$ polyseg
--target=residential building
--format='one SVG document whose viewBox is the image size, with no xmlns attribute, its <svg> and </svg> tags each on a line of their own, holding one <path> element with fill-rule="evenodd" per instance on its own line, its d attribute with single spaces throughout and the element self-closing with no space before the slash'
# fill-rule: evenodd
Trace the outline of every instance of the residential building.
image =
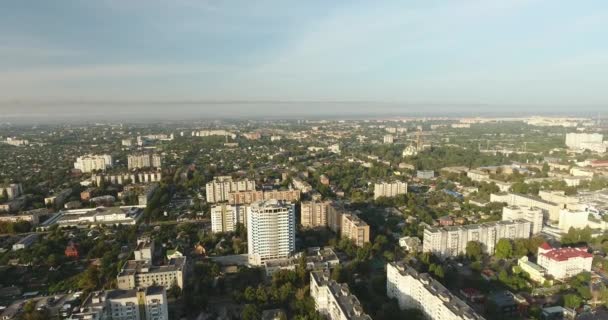
<svg viewBox="0 0 608 320">
<path fill-rule="evenodd" d="M 410 252 L 415 252 L 413 253 L 419 252 L 422 246 L 422 243 L 418 237 L 403 237 L 399 238 L 399 246 Z"/>
<path fill-rule="evenodd" d="M 315 309 L 329 320 L 371 320 L 372 318 L 364 312 L 359 300 L 351 293 L 347 284 L 340 284 L 330 278 L 329 270 L 312 272 L 310 278 L 310 294 L 315 303 Z"/>
<path fill-rule="evenodd" d="M 292 202 L 296 202 L 300 200 L 301 194 L 301 190 L 277 190 L 263 191 L 250 190 L 246 191 L 238 191 L 230 192 L 228 196 L 228 201 L 230 204 L 234 204 L 238 205 L 243 204 L 251 204 L 251 203 L 263 200 L 276 200 Z"/>
<path fill-rule="evenodd" d="M 86 299 L 78 311 L 72 314 L 70 319 L 77 320 L 100 320 L 104 319 L 121 320 L 169 320 L 168 306 L 165 287 L 152 286 L 145 288 L 140 288 L 125 290 L 120 289 L 116 290 L 100 291 L 92 292 Z"/>
<path fill-rule="evenodd" d="M 391 182 L 382 182 L 374 184 L 374 200 L 375 200 L 381 197 L 394 197 L 398 195 L 405 194 L 407 193 L 407 183 L 399 181 L 395 181 Z"/>
<path fill-rule="evenodd" d="M 208 203 L 212 203 L 228 201 L 230 192 L 245 191 L 255 191 L 255 181 L 246 179 L 235 181 L 229 176 L 217 176 L 210 182 L 206 184 L 206 198 Z"/>
<path fill-rule="evenodd" d="M 595 151 L 594 148 L 603 146 L 604 152 L 606 147 L 603 144 L 603 135 L 598 133 L 567 133 L 565 143 L 569 149 L 578 150 L 591 149 L 589 150 Z"/>
<path fill-rule="evenodd" d="M 308 193 L 312 191 L 312 186 L 307 182 L 299 178 L 295 177 L 292 180 L 292 182 L 294 189 L 300 190 L 303 193 Z"/>
<path fill-rule="evenodd" d="M 540 208 L 543 212 L 545 221 L 549 220 L 554 222 L 559 220 L 559 212 L 563 207 L 556 203 L 550 201 L 544 200 L 541 198 L 528 195 L 512 193 L 500 193 L 496 194 L 491 194 L 490 199 L 491 202 L 503 202 L 510 206 L 520 206 L 535 207 Z"/>
<path fill-rule="evenodd" d="M 400 309 L 419 309 L 429 319 L 456 320 L 481 320 L 484 318 L 478 314 L 470 307 L 428 274 L 424 273 L 419 273 L 412 268 L 402 263 L 396 263 L 392 262 L 387 265 L 387 297 L 397 299 Z"/>
<path fill-rule="evenodd" d="M 153 167 L 154 168 L 161 168 L 162 164 L 161 156 L 157 154 L 143 153 L 139 154 L 128 155 L 128 170 L 134 169 L 149 168 Z"/>
<path fill-rule="evenodd" d="M 311 201 L 306 201 L 301 203 L 301 219 L 300 224 L 305 228 L 309 228 L 328 227 L 328 212 L 331 205 L 330 201 L 317 202 Z"/>
<path fill-rule="evenodd" d="M 511 206 L 503 207 L 502 216 L 502 221 L 523 219 L 531 222 L 531 230 L 532 234 L 538 234 L 542 231 L 543 223 L 543 212 L 540 208 L 524 206 Z"/>
<path fill-rule="evenodd" d="M 151 260 L 129 260 L 125 263 L 117 277 L 117 287 L 120 289 L 133 289 L 139 287 L 161 286 L 168 289 L 175 285 L 183 290 L 186 262 L 186 257 L 183 256 L 170 259 L 167 264 L 158 266 L 152 264 Z"/>
<path fill-rule="evenodd" d="M 469 178 L 473 181 L 480 182 L 487 181 L 491 178 L 488 172 L 477 169 L 473 169 L 471 170 L 470 170 L 466 173 L 468 178 Z"/>
<path fill-rule="evenodd" d="M 22 187 L 22 185 L 17 183 L 10 183 L 12 184 L 4 185 L 0 185 L 0 198 L 5 195 L 6 199 L 4 200 L 12 200 L 18 197 L 23 194 Z"/>
<path fill-rule="evenodd" d="M 576 210 L 562 209 L 559 216 L 559 223 L 558 225 L 561 232 L 566 233 L 571 228 L 582 229 L 590 225 L 589 216 L 589 212 L 580 210 Z"/>
<path fill-rule="evenodd" d="M 394 136 L 390 134 L 386 135 L 384 135 L 383 140 L 384 143 L 387 144 L 392 144 L 394 141 Z"/>
<path fill-rule="evenodd" d="M 247 225 L 247 210 L 246 206 L 241 205 L 219 204 L 211 207 L 211 214 L 212 232 L 216 233 L 225 232 L 231 232 L 235 231 L 237 223 L 241 223 L 245 228 Z"/>
<path fill-rule="evenodd" d="M 548 243 L 544 243 L 538 248 L 537 259 L 537 263 L 546 270 L 547 274 L 552 276 L 556 279 L 561 280 L 574 276 L 582 272 L 591 271 L 593 258 L 593 254 L 586 252 L 589 250 L 585 247 L 575 248 L 553 248 Z"/>
<path fill-rule="evenodd" d="M 369 225 L 354 214 L 342 214 L 341 237 L 349 239 L 353 241 L 359 248 L 370 241 L 370 229 Z"/>
<path fill-rule="evenodd" d="M 295 206 L 282 201 L 274 200 L 254 202 L 247 210 L 248 246 L 248 251 L 249 263 L 253 265 L 261 265 L 266 261 L 270 260 L 287 258 L 292 255 L 295 250 Z"/>
<path fill-rule="evenodd" d="M 483 250 L 489 254 L 493 254 L 495 250 L 495 246 L 500 239 L 507 238 L 505 239 L 529 238 L 531 233 L 531 222 L 522 219 L 514 220 L 483 223 L 484 224 L 446 227 L 429 227 L 425 228 L 423 242 L 423 252 L 431 252 L 443 258 L 456 256 L 465 254 L 466 246 L 469 241 L 476 241 L 481 243 Z"/>
<path fill-rule="evenodd" d="M 29 145 L 29 141 L 24 139 L 20 139 L 13 137 L 7 137 L 5 141 L 2 141 L 5 143 L 14 146 L 25 146 Z"/>
<path fill-rule="evenodd" d="M 88 173 L 95 170 L 99 170 L 103 171 L 112 166 L 112 156 L 106 154 L 104 155 L 85 155 L 77 158 L 74 164 L 74 168 L 79 170 L 84 173 Z"/>
</svg>

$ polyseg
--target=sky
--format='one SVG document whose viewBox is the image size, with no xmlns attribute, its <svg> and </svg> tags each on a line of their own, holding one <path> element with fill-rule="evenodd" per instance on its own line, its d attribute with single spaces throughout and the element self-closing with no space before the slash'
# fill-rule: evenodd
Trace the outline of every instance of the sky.
<svg viewBox="0 0 608 320">
<path fill-rule="evenodd" d="M 608 110 L 608 2 L 604 0 L 427 0 L 423 1 L 315 0 L 239 0 L 94 0 L 9 0 L 0 2 L 0 108 L 13 113 L 25 109 L 66 111 L 65 106 L 102 104 L 115 107 L 124 104 L 146 105 L 147 110 L 158 111 L 158 105 L 204 104 L 209 108 L 223 108 L 215 102 L 232 105 L 231 112 L 252 112 L 251 102 L 287 103 L 282 112 L 296 112 L 304 102 L 313 102 L 312 110 L 344 112 L 377 108 L 390 104 L 390 110 L 444 110 L 451 111 L 504 109 L 544 112 L 578 110 Z M 328 107 L 318 106 L 330 102 L 341 102 Z"/>
</svg>

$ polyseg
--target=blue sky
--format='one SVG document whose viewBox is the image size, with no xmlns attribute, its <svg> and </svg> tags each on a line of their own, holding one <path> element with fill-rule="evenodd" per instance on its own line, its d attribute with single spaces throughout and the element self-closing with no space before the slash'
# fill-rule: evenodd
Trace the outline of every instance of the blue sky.
<svg viewBox="0 0 608 320">
<path fill-rule="evenodd" d="M 267 100 L 294 101 L 371 101 L 463 105 L 472 104 L 541 106 L 549 110 L 555 105 L 604 107 L 608 102 L 608 5 L 605 0 L 587 1 L 556 0 L 342 1 L 307 1 L 103 0 L 8 0 L 0 2 L 0 101 L 82 101 L 94 100 L 128 101 Z"/>
</svg>

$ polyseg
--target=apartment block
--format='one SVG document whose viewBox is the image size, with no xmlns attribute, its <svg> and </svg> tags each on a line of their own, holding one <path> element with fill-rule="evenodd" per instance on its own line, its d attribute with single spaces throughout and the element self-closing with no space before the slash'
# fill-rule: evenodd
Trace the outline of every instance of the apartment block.
<svg viewBox="0 0 608 320">
<path fill-rule="evenodd" d="M 99 170 L 103 171 L 112 166 L 112 156 L 106 154 L 104 155 L 87 155 L 78 157 L 74 163 L 74 168 L 79 170 L 84 173 L 88 173 L 95 170 Z"/>
<path fill-rule="evenodd" d="M 365 313 L 358 299 L 351 293 L 347 284 L 342 284 L 330 279 L 330 275 L 328 270 L 311 272 L 310 283 L 310 293 L 315 303 L 315 309 L 329 320 L 371 320 L 372 318 Z"/>
<path fill-rule="evenodd" d="M 219 204 L 211 207 L 211 214 L 212 232 L 216 233 L 225 232 L 230 232 L 235 231 L 237 223 L 242 223 L 246 228 L 247 224 L 247 207 L 242 205 Z"/>
<path fill-rule="evenodd" d="M 128 170 L 134 169 L 149 168 L 153 167 L 154 168 L 160 168 L 162 165 L 161 155 L 156 154 L 141 153 L 143 154 L 137 154 L 129 155 L 127 160 L 128 160 Z"/>
<path fill-rule="evenodd" d="M 265 200 L 275 200 L 292 202 L 296 202 L 300 200 L 301 194 L 301 190 L 279 190 L 261 191 L 250 190 L 246 191 L 240 191 L 230 192 L 229 194 L 228 203 L 237 205 L 244 204 L 250 204 L 254 202 Z"/>
<path fill-rule="evenodd" d="M 311 228 L 328 227 L 328 212 L 332 203 L 329 201 L 316 202 L 312 201 L 306 201 L 301 203 L 301 217 L 300 224 L 305 228 Z"/>
<path fill-rule="evenodd" d="M 531 222 L 521 219 L 515 220 L 494 222 L 472 225 L 445 227 L 427 227 L 424 232 L 423 245 L 423 252 L 430 252 L 437 255 L 442 258 L 451 257 L 465 254 L 466 246 L 469 241 L 476 241 L 482 244 L 482 247 L 486 253 L 493 254 L 495 250 L 496 243 L 501 239 L 506 239 L 529 238 L 531 233 Z"/>
<path fill-rule="evenodd" d="M 118 289 L 119 290 L 97 291 L 91 293 L 79 309 L 71 315 L 71 319 L 86 320 L 99 320 L 103 319 L 122 320 L 169 320 L 168 306 L 165 287 L 152 286 L 151 287 L 126 290 Z"/>
<path fill-rule="evenodd" d="M 206 198 L 208 203 L 212 203 L 228 201 L 230 198 L 230 192 L 247 191 L 255 191 L 255 181 L 246 179 L 235 181 L 229 176 L 217 176 L 210 182 L 206 184 Z"/>
<path fill-rule="evenodd" d="M 370 241 L 370 230 L 369 225 L 354 214 L 343 214 L 342 217 L 341 237 L 350 239 L 354 241 L 357 246 L 362 246 Z"/>
<path fill-rule="evenodd" d="M 503 202 L 510 206 L 519 206 L 536 207 L 542 209 L 544 214 L 545 220 L 549 220 L 554 222 L 558 221 L 559 217 L 559 212 L 564 207 L 554 202 L 548 201 L 541 198 L 527 195 L 511 193 L 499 193 L 497 194 L 491 194 L 490 199 L 491 202 Z"/>
<path fill-rule="evenodd" d="M 398 195 L 405 194 L 407 193 L 407 183 L 399 181 L 392 182 L 383 182 L 374 184 L 374 200 L 375 200 L 381 197 L 394 197 Z"/>
<path fill-rule="evenodd" d="M 485 319 L 463 301 L 454 295 L 441 284 L 426 273 L 419 273 L 412 268 L 404 264 L 391 262 L 387 266 L 387 297 L 396 299 L 401 309 L 419 309 L 429 319 L 456 320 L 482 320 Z"/>
<path fill-rule="evenodd" d="M 286 202 L 275 200 L 268 200 L 253 203 L 247 210 L 248 246 L 248 253 L 249 263 L 253 265 L 263 265 L 266 261 L 289 258 L 295 250 L 295 206 Z"/>
<path fill-rule="evenodd" d="M 502 219 L 503 221 L 523 219 L 531 222 L 531 230 L 532 234 L 538 234 L 542 231 L 543 223 L 543 212 L 540 208 L 523 206 L 507 206 L 503 208 L 502 215 Z"/>
</svg>

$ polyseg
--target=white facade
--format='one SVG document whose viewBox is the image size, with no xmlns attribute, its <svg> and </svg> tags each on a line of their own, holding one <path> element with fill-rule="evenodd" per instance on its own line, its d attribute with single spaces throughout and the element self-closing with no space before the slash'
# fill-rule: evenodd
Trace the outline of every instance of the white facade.
<svg viewBox="0 0 608 320">
<path fill-rule="evenodd" d="M 340 284 L 330 279 L 328 271 L 317 271 L 311 273 L 310 288 L 310 294 L 315 303 L 315 309 L 329 320 L 369 320 L 373 319 L 369 315 L 365 314 L 357 298 L 349 292 L 348 284 Z"/>
<path fill-rule="evenodd" d="M 589 226 L 589 212 L 584 211 L 563 209 L 560 212 L 559 224 L 559 228 L 562 232 L 566 233 L 570 228 L 581 229 L 585 228 L 585 227 Z"/>
<path fill-rule="evenodd" d="M 22 194 L 22 188 L 21 184 L 17 184 L 13 183 L 13 184 L 6 185 L 4 186 L 0 185 L 0 196 L 1 196 L 6 193 L 7 200 L 11 200 L 16 198 Z"/>
<path fill-rule="evenodd" d="M 247 191 L 251 191 L 255 190 L 255 181 L 246 179 L 237 181 L 233 181 L 232 177 L 228 176 L 219 176 L 214 178 L 214 180 L 206 184 L 206 198 L 208 203 L 212 203 L 228 201 L 230 192 Z"/>
<path fill-rule="evenodd" d="M 495 246 L 500 239 L 506 239 L 529 238 L 531 231 L 531 222 L 522 219 L 517 220 L 492 222 L 475 225 L 471 225 L 447 227 L 435 228 L 437 227 L 429 227 L 425 228 L 423 242 L 423 252 L 430 252 L 444 258 L 466 254 L 466 246 L 469 241 L 478 241 L 486 253 L 493 254 L 495 250 Z"/>
<path fill-rule="evenodd" d="M 407 193 L 407 183 L 399 181 L 392 182 L 383 182 L 374 184 L 374 201 L 380 197 L 394 197 L 398 195 Z"/>
<path fill-rule="evenodd" d="M 398 302 L 401 309 L 419 309 L 429 319 L 454 320 L 480 320 L 484 318 L 476 313 L 476 312 L 437 281 L 427 274 L 421 274 L 417 272 L 412 268 L 402 264 L 396 263 L 389 263 L 387 266 L 387 294 L 389 298 L 395 298 Z"/>
<path fill-rule="evenodd" d="M 552 248 L 546 242 L 538 248 L 537 261 L 538 265 L 544 268 L 548 274 L 559 280 L 571 277 L 585 271 L 590 272 L 592 267 L 593 255 L 587 252 L 587 248 Z"/>
<path fill-rule="evenodd" d="M 128 169 L 151 168 L 149 167 L 160 168 L 162 165 L 161 156 L 157 154 L 137 154 L 133 155 L 128 155 Z"/>
<path fill-rule="evenodd" d="M 538 234 L 541 232 L 543 225 L 543 212 L 540 208 L 523 206 L 507 206 L 503 208 L 502 215 L 502 221 L 523 219 L 531 222 L 531 230 L 532 234 Z"/>
<path fill-rule="evenodd" d="M 225 232 L 231 232 L 235 231 L 237 223 L 242 223 L 246 228 L 247 224 L 247 207 L 239 205 L 220 204 L 211 207 L 211 214 L 212 232 L 216 233 Z"/>
<path fill-rule="evenodd" d="M 578 150 L 583 149 L 588 149 L 592 150 L 596 146 L 602 145 L 603 139 L 603 135 L 598 133 L 568 133 L 566 136 L 565 145 L 570 149 Z M 605 145 L 604 148 L 605 151 Z"/>
<path fill-rule="evenodd" d="M 385 135 L 383 138 L 383 142 L 386 144 L 392 144 L 394 141 L 394 136 L 389 134 L 390 135 Z"/>
<path fill-rule="evenodd" d="M 247 209 L 248 251 L 249 263 L 253 265 L 262 265 L 265 261 L 279 259 L 287 258 L 292 255 L 295 250 L 295 205 L 275 200 L 268 200 L 254 203 Z"/>
<path fill-rule="evenodd" d="M 88 155 L 82 156 L 77 158 L 74 164 L 74 168 L 79 170 L 84 173 L 90 172 L 94 170 L 105 170 L 112 166 L 112 155 Z"/>
<path fill-rule="evenodd" d="M 498 194 L 491 194 L 490 199 L 491 202 L 502 202 L 506 203 L 510 206 L 522 206 L 535 207 L 540 208 L 543 212 L 546 220 L 554 221 L 558 221 L 559 217 L 559 213 L 563 206 L 551 201 L 544 200 L 540 198 L 521 194 L 509 193 L 502 193 Z"/>
<path fill-rule="evenodd" d="M 78 312 L 72 314 L 71 318 L 76 319 L 99 320 L 103 319 L 122 320 L 169 320 L 168 307 L 166 291 L 163 287 L 150 287 L 143 289 L 98 291 L 91 293 Z"/>
</svg>

